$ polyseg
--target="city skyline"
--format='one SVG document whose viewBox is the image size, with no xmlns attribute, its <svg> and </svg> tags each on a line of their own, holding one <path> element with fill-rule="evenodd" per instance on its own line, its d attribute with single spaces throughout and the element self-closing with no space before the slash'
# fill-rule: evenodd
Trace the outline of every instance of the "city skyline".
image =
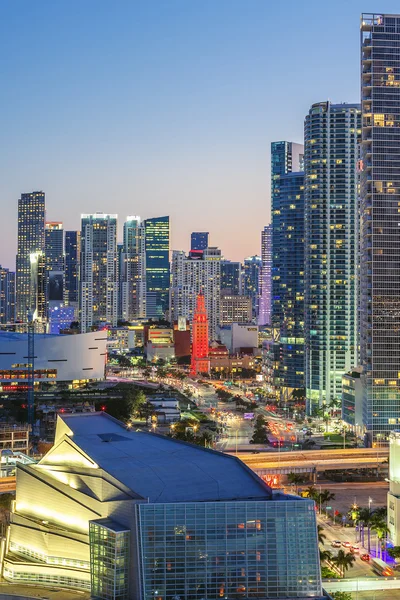
<svg viewBox="0 0 400 600">
<path fill-rule="evenodd" d="M 171 248 L 187 250 L 190 231 L 209 230 L 212 243 L 222 248 L 226 257 L 234 261 L 258 253 L 259 219 L 265 227 L 269 222 L 269 145 L 272 140 L 290 139 L 301 143 L 304 117 L 312 103 L 326 100 L 356 102 L 358 98 L 359 51 L 356 42 L 360 15 L 366 4 L 357 0 L 349 6 L 343 2 L 322 8 L 313 0 L 305 6 L 267 6 L 257 1 L 251 11 L 239 2 L 202 3 L 201 7 L 172 1 L 167 8 L 155 3 L 139 7 L 122 4 L 118 14 L 102 3 L 86 3 L 76 16 L 64 5 L 25 6 L 23 12 L 13 5 L 5 6 L 3 42 L 9 49 L 4 78 L 10 82 L 1 101 L 4 143 L 1 157 L 5 175 L 0 186 L 3 211 L 8 211 L 0 226 L 2 265 L 14 269 L 16 201 L 21 192 L 42 188 L 47 194 L 48 220 L 63 220 L 65 230 L 78 229 L 80 212 L 115 212 L 120 215 L 141 214 L 149 218 L 168 213 L 172 224 Z M 301 22 L 303 54 L 309 56 L 300 69 L 291 69 L 299 39 L 297 33 Z M 27 34 L 34 23 L 39 21 L 42 33 L 33 51 Z M 20 86 L 30 85 L 30 111 L 21 100 Z M 250 215 L 245 232 L 242 226 L 243 206 Z M 381 8 L 386 12 L 397 11 L 394 1 Z M 311 52 L 322 39 L 325 52 Z M 112 28 L 114 44 L 104 47 Z M 322 36 L 328 21 L 332 36 Z M 287 32 L 285 46 L 278 45 L 283 33 Z M 346 19 L 342 19 L 341 5 L 346 8 Z M 70 44 L 70 31 L 74 32 L 74 44 Z M 273 58 L 279 49 L 280 61 Z"/>
</svg>

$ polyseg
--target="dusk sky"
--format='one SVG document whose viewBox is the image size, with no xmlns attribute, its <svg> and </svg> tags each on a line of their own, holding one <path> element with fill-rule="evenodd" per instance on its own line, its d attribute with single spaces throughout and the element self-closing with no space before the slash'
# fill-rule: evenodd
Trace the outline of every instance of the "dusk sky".
<svg viewBox="0 0 400 600">
<path fill-rule="evenodd" d="M 100 0 L 22 0 L 2 0 L 0 7 L 1 80 L 0 109 L 1 210 L 0 233 L 0 264 L 11 268 L 15 267 L 17 202 L 21 192 L 46 191 L 47 220 L 63 220 L 65 229 L 79 229 L 81 212 L 107 212 L 119 214 L 120 227 L 128 214 L 146 217 L 170 215 L 172 230 L 171 249 L 188 249 L 191 230 L 210 230 L 211 244 L 219 246 L 226 258 L 238 260 L 260 251 L 260 231 L 270 220 L 269 142 L 284 139 L 302 142 L 304 116 L 312 103 L 324 100 L 352 102 L 359 100 L 359 22 L 361 11 L 399 12 L 399 1 L 366 3 L 358 0 L 319 1 L 221 0 L 161 0 L 104 2 Z"/>
</svg>

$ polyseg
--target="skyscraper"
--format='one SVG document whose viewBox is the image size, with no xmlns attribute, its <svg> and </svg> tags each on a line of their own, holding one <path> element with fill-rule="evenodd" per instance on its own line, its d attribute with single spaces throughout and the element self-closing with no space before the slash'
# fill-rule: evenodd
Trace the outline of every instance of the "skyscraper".
<svg viewBox="0 0 400 600">
<path fill-rule="evenodd" d="M 280 353 L 279 364 L 279 376 L 280 386 L 287 393 L 292 389 L 304 388 L 304 172 L 293 172 L 280 176 L 279 190 L 274 199 L 273 261 L 272 282 L 273 297 L 272 320 L 273 327 L 279 334 Z"/>
<path fill-rule="evenodd" d="M 77 308 L 79 303 L 79 278 L 80 264 L 81 242 L 81 231 L 65 231 L 65 296 L 66 304 Z"/>
<path fill-rule="evenodd" d="M 241 288 L 241 266 L 240 262 L 235 262 L 227 260 L 221 260 L 221 295 L 239 295 Z"/>
<path fill-rule="evenodd" d="M 191 235 L 191 250 L 194 251 L 200 251 L 204 250 L 208 247 L 209 241 L 209 233 L 207 232 L 192 232 Z"/>
<path fill-rule="evenodd" d="M 45 210 L 45 192 L 41 192 L 23 193 L 18 201 L 18 244 L 16 262 L 16 318 L 20 321 L 26 322 L 29 315 L 31 271 L 30 256 L 33 253 L 44 250 Z"/>
<path fill-rule="evenodd" d="M 63 224 L 60 222 L 46 222 L 45 227 L 45 260 L 47 275 L 46 295 L 47 305 L 61 305 L 64 301 L 64 272 L 65 268 L 64 253 L 64 237 Z"/>
<path fill-rule="evenodd" d="M 215 340 L 216 330 L 220 317 L 220 274 L 221 252 L 219 248 L 209 247 L 199 256 L 195 256 L 191 252 L 187 257 L 184 251 L 173 251 L 172 256 L 170 317 L 172 322 L 177 321 L 181 316 L 192 322 L 195 310 L 197 297 L 200 294 L 204 295 L 206 309 L 209 321 L 209 332 L 210 340 Z"/>
<path fill-rule="evenodd" d="M 41 251 L 30 254 L 30 263 L 31 271 L 30 275 L 31 279 L 30 284 L 30 296 L 29 309 L 32 315 L 33 319 L 38 327 L 38 331 L 44 332 L 46 327 L 48 313 L 47 308 L 47 299 L 46 295 L 47 289 L 47 274 L 45 253 L 42 251 Z"/>
<path fill-rule="evenodd" d="M 110 324 L 115 327 L 117 323 L 118 301 L 117 234 L 117 215 L 98 213 L 94 214 L 82 214 L 81 219 L 81 266 L 80 297 L 81 329 L 84 333 L 93 325 Z"/>
<path fill-rule="evenodd" d="M 253 318 L 258 319 L 259 299 L 260 282 L 261 264 L 261 256 L 252 256 L 244 259 L 242 285 L 242 294 L 251 297 L 252 301 L 252 306 Z"/>
<path fill-rule="evenodd" d="M 6 268 L 0 267 L 0 323 L 4 324 L 14 322 L 15 320 L 15 273 Z"/>
<path fill-rule="evenodd" d="M 146 318 L 146 263 L 145 240 L 145 228 L 139 216 L 128 216 L 124 224 L 123 237 L 123 246 L 120 277 L 121 285 L 121 318 L 128 321 L 139 318 Z"/>
<path fill-rule="evenodd" d="M 203 294 L 198 294 L 196 302 L 196 307 L 193 318 L 192 327 L 192 345 L 191 368 L 191 373 L 195 375 L 206 373 L 209 373 L 210 369 L 209 348 L 209 332 L 207 312 L 205 306 L 205 299 Z"/>
<path fill-rule="evenodd" d="M 169 260 L 170 238 L 169 216 L 148 219 L 144 221 L 145 229 L 146 271 L 146 317 L 163 318 L 169 306 L 170 266 Z"/>
<path fill-rule="evenodd" d="M 386 442 L 390 431 L 399 429 L 400 417 L 400 279 L 400 128 L 400 15 L 388 14 L 363 14 L 361 21 L 361 84 L 362 108 L 361 183 L 360 187 L 361 207 L 360 247 L 361 335 L 360 346 L 363 371 L 363 416 L 370 443 Z"/>
<path fill-rule="evenodd" d="M 312 106 L 305 120 L 305 357 L 305 370 L 307 409 L 309 413 L 334 399 L 340 399 L 342 394 L 342 375 L 357 363 L 358 249 L 358 192 L 357 155 L 361 124 L 360 108 L 358 104 L 332 104 L 328 102 L 320 102 Z"/>
<path fill-rule="evenodd" d="M 264 226 L 264 229 L 261 233 L 261 264 L 259 290 L 259 310 L 258 321 L 259 325 L 271 324 L 272 282 L 272 225 Z"/>
</svg>

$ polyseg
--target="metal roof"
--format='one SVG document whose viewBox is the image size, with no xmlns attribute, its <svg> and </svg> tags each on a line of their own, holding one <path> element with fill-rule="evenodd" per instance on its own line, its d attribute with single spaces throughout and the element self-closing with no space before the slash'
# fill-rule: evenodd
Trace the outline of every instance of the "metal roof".
<svg viewBox="0 0 400 600">
<path fill-rule="evenodd" d="M 59 419 L 69 428 L 72 441 L 102 469 L 125 485 L 136 494 L 154 503 L 242 500 L 267 500 L 272 498 L 271 489 L 252 471 L 237 458 L 218 452 L 156 434 L 140 431 L 131 431 L 123 424 L 103 412 L 93 413 L 59 415 Z"/>
</svg>

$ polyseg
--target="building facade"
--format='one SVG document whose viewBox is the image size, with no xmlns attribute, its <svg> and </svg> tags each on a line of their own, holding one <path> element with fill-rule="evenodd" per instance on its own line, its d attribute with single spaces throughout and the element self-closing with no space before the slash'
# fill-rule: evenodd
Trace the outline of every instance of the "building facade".
<svg viewBox="0 0 400 600">
<path fill-rule="evenodd" d="M 279 181 L 279 190 L 274 197 L 273 220 L 274 218 L 272 288 L 273 292 L 272 323 L 275 330 L 279 332 L 280 352 L 280 386 L 288 390 L 303 388 L 304 384 L 304 172 L 293 172 L 285 175 L 281 175 Z"/>
<path fill-rule="evenodd" d="M 219 322 L 220 326 L 228 325 L 234 323 L 246 323 L 251 322 L 252 316 L 252 301 L 249 296 L 235 295 L 221 295 L 220 318 Z"/>
<path fill-rule="evenodd" d="M 191 365 L 191 372 L 193 375 L 208 374 L 210 370 L 209 347 L 209 329 L 208 318 L 205 303 L 205 297 L 200 293 L 197 297 L 195 313 L 194 314 L 192 324 L 192 342 Z"/>
<path fill-rule="evenodd" d="M 241 263 L 227 260 L 221 260 L 221 272 L 220 279 L 221 295 L 230 295 L 228 296 L 239 295 L 241 292 Z"/>
<path fill-rule="evenodd" d="M 9 323 L 13 323 L 15 320 L 15 273 L 6 268 L 0 267 L 0 323 L 4 324 Z"/>
<path fill-rule="evenodd" d="M 305 373 L 307 408 L 309 414 L 334 399 L 340 399 L 342 394 L 342 375 L 357 364 L 358 337 L 358 178 L 357 165 L 361 126 L 361 113 L 359 104 L 332 104 L 328 102 L 320 102 L 312 106 L 305 120 L 305 334 Z"/>
<path fill-rule="evenodd" d="M 263 231 L 261 233 L 261 262 L 259 298 L 259 307 L 258 324 L 262 326 L 271 324 L 272 300 L 272 224 L 264 227 Z"/>
<path fill-rule="evenodd" d="M 218 600 L 222 598 L 304 599 L 323 600 L 318 547 L 315 506 L 312 500 L 275 493 L 253 472 L 234 457 L 151 433 L 133 431 L 104 413 L 58 415 L 54 447 L 35 465 L 18 465 L 16 500 L 10 519 L 2 574 L 7 581 L 38 583 L 44 586 L 60 586 L 90 591 L 93 597 L 114 600 L 169 600 L 182 598 Z"/>
<path fill-rule="evenodd" d="M 18 321 L 27 322 L 30 305 L 30 286 L 31 276 L 30 255 L 39 251 L 44 251 L 45 240 L 44 236 L 45 226 L 45 192 L 41 192 L 23 193 L 18 201 L 18 242 L 16 262 L 16 317 Z"/>
<path fill-rule="evenodd" d="M 361 181 L 360 276 L 361 301 L 360 346 L 364 388 L 364 423 L 368 432 L 368 440 L 370 444 L 383 439 L 387 442 L 389 433 L 400 426 L 400 255 L 399 221 L 400 199 L 400 57 L 398 47 L 400 43 L 400 15 L 386 14 L 363 14 L 361 22 L 361 83 L 362 105 Z"/>
<path fill-rule="evenodd" d="M 191 235 L 191 251 L 202 251 L 206 249 L 208 247 L 209 243 L 209 232 L 192 232 Z"/>
<path fill-rule="evenodd" d="M 141 221 L 140 217 L 129 216 L 124 224 L 120 275 L 121 313 L 122 320 L 129 321 L 139 318 L 146 318 L 146 260 L 145 237 L 145 228 Z"/>
<path fill-rule="evenodd" d="M 244 260 L 243 268 L 242 289 L 242 294 L 251 297 L 252 301 L 252 310 L 254 319 L 258 319 L 259 304 L 260 278 L 262 262 L 260 256 L 251 256 Z"/>
<path fill-rule="evenodd" d="M 203 293 L 209 322 L 209 332 L 210 340 L 214 340 L 220 317 L 220 275 L 221 253 L 220 249 L 213 247 L 208 247 L 202 254 L 197 256 L 193 253 L 186 255 L 184 251 L 173 251 L 172 256 L 170 302 L 170 315 L 171 321 L 177 321 L 181 316 L 192 322 L 195 310 L 198 295 Z"/>
<path fill-rule="evenodd" d="M 169 216 L 148 219 L 144 221 L 145 231 L 146 275 L 146 316 L 150 318 L 159 318 L 164 316 L 169 307 L 170 265 L 169 259 L 170 241 L 170 231 Z"/>
<path fill-rule="evenodd" d="M 81 332 L 86 332 L 94 325 L 110 324 L 116 327 L 118 314 L 118 276 L 117 253 L 117 215 L 98 213 L 94 214 L 84 214 L 81 218 L 81 264 L 80 299 Z"/>
<path fill-rule="evenodd" d="M 76 309 L 78 309 L 79 303 L 79 291 L 80 269 L 81 241 L 81 231 L 65 231 L 65 301 L 67 305 L 72 306 Z"/>
</svg>

